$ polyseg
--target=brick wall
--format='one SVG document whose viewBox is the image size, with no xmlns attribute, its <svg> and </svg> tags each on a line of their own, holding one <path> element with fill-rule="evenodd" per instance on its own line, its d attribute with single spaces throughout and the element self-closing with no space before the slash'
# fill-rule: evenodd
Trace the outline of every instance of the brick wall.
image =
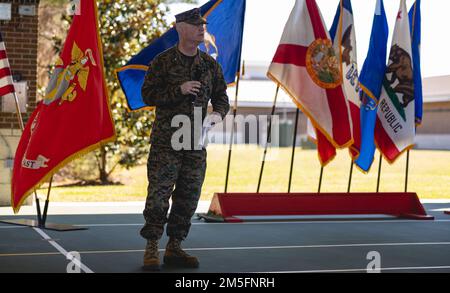
<svg viewBox="0 0 450 293">
<path fill-rule="evenodd" d="M 37 92 L 37 61 L 38 39 L 38 10 L 39 0 L 11 0 L 9 1 L 0 1 L 6 3 L 12 3 L 12 12 L 11 10 L 12 19 L 9 21 L 0 20 L 0 29 L 5 43 L 8 56 L 13 75 L 20 75 L 22 80 L 28 82 L 28 96 L 27 113 L 22 116 L 25 122 L 36 106 Z M 0 112 L 0 129 L 19 128 L 16 113 L 4 113 Z M 27 16 L 19 15 L 19 5 L 35 5 L 36 16 Z"/>
<path fill-rule="evenodd" d="M 11 21 L 0 20 L 0 28 L 6 48 L 13 76 L 14 75 L 19 75 L 22 81 L 27 81 L 28 87 L 28 96 L 27 113 L 22 115 L 25 123 L 36 106 L 37 94 L 37 63 L 38 41 L 38 10 L 39 0 L 13 0 L 5 1 L 0 0 L 0 3 L 12 3 L 11 16 Z M 20 133 L 18 121 L 16 113 L 3 113 L 0 106 L 0 206 L 9 205 L 10 199 L 11 162 L 20 137 Z M 35 5 L 36 15 L 32 16 L 19 15 L 19 5 Z M 31 197 L 26 201 L 26 205 L 31 203 Z"/>
</svg>

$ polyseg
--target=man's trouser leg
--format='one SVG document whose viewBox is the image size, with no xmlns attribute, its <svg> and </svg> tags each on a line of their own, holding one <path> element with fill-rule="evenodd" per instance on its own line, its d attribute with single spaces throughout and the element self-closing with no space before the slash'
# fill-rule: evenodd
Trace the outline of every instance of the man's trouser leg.
<svg viewBox="0 0 450 293">
<path fill-rule="evenodd" d="M 178 177 L 176 182 L 176 186 L 172 198 L 172 206 L 169 217 L 167 228 L 167 235 L 172 238 L 176 238 L 181 240 L 185 239 L 189 231 L 191 224 L 191 219 L 194 214 L 197 207 L 199 198 L 200 198 L 202 185 L 205 177 L 206 165 L 206 150 L 198 150 L 194 151 L 183 151 L 182 162 Z"/>
<path fill-rule="evenodd" d="M 179 170 L 181 166 L 181 153 L 175 151 L 170 148 L 152 146 L 150 152 L 147 166 L 148 172 L 148 179 L 149 183 L 145 209 L 143 213 L 146 222 L 144 226 L 141 230 L 141 236 L 149 240 L 159 240 L 164 232 L 164 225 L 167 221 L 167 214 L 169 207 L 169 200 L 178 177 Z"/>
</svg>

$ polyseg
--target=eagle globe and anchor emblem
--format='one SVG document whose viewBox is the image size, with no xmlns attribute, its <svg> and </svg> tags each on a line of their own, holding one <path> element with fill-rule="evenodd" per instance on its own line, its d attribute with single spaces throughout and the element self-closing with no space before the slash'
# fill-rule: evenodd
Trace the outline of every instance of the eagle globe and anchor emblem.
<svg viewBox="0 0 450 293">
<path fill-rule="evenodd" d="M 74 41 L 71 54 L 71 61 L 66 67 L 62 67 L 63 63 L 62 59 L 58 57 L 55 70 L 50 80 L 44 99 L 44 104 L 48 105 L 59 99 L 59 106 L 65 101 L 71 102 L 74 101 L 77 96 L 77 92 L 76 88 L 78 84 L 82 91 L 86 90 L 90 67 L 88 66 L 89 62 L 94 66 L 97 66 L 91 49 L 86 49 L 84 53 Z"/>
<path fill-rule="evenodd" d="M 58 106 L 62 105 L 64 101 L 73 102 L 77 96 L 77 92 L 76 88 L 78 84 L 82 91 L 86 90 L 90 67 L 88 65 L 89 61 L 93 66 L 97 66 L 91 49 L 86 49 L 84 53 L 75 42 L 73 44 L 70 63 L 66 67 L 62 67 L 63 63 L 62 59 L 58 57 L 55 70 L 51 77 L 43 102 L 45 105 L 49 105 L 58 100 L 59 100 Z M 28 159 L 24 156 L 22 163 L 22 167 L 29 169 L 38 169 L 48 167 L 47 163 L 51 160 L 42 155 L 39 155 L 35 160 Z M 31 124 L 30 132 L 33 133 L 38 125 L 40 113 L 37 113 Z"/>
<path fill-rule="evenodd" d="M 315 83 L 322 88 L 329 89 L 337 87 L 342 83 L 342 79 L 339 61 L 333 48 L 332 43 L 329 39 L 317 39 L 308 47 L 306 55 L 306 68 L 308 73 Z"/>
</svg>

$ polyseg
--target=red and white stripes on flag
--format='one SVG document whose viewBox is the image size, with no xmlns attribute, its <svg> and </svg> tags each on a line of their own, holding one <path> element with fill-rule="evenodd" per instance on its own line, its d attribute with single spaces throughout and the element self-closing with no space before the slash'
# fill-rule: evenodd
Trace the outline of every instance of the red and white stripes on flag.
<svg viewBox="0 0 450 293">
<path fill-rule="evenodd" d="M 6 52 L 6 50 L 1 33 L 0 34 L 0 96 L 4 96 L 8 94 L 13 93 L 15 92 L 11 71 Z"/>
<path fill-rule="evenodd" d="M 353 142 L 350 117 L 347 102 L 341 85 L 342 79 L 339 61 L 336 55 L 317 4 L 314 0 L 296 0 L 295 5 L 285 26 L 281 40 L 267 74 L 273 81 L 277 83 L 288 93 L 295 103 L 308 117 L 318 132 L 318 136 L 323 135 L 334 147 L 341 148 L 350 146 Z M 321 160 L 322 165 L 328 163 Z M 319 158 L 321 156 L 319 148 Z"/>
</svg>

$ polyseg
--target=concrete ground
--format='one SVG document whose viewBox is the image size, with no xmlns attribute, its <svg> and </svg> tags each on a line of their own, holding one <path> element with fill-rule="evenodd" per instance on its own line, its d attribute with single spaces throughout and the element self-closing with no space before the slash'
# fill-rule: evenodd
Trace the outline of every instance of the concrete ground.
<svg viewBox="0 0 450 293">
<path fill-rule="evenodd" d="M 225 273 L 248 272 L 366 272 L 367 267 L 377 262 L 381 265 L 381 272 L 450 272 L 450 216 L 443 213 L 444 209 L 450 209 L 450 200 L 423 201 L 427 212 L 436 218 L 432 221 L 404 220 L 386 216 L 368 217 L 334 217 L 280 218 L 276 220 L 267 218 L 253 218 L 242 223 L 206 223 L 194 217 L 191 231 L 184 245 L 188 252 L 199 257 L 200 269 L 174 269 L 163 267 L 162 272 L 212 272 Z M 69 269 L 77 269 L 66 258 L 68 253 L 75 252 L 80 255 L 81 272 L 131 272 L 140 273 L 145 241 L 138 235 L 144 219 L 141 214 L 144 202 L 131 203 L 50 203 L 48 222 L 72 224 L 89 228 L 86 230 L 61 232 L 16 226 L 0 223 L 0 273 L 25 272 L 65 272 Z M 11 208 L 0 208 L 0 219 L 15 219 L 19 216 L 11 216 Z M 25 207 L 21 212 L 20 217 L 34 219 L 34 207 Z M 206 212 L 209 203 L 201 201 L 197 212 Z M 161 258 L 167 241 L 165 235 L 161 241 Z"/>
</svg>

